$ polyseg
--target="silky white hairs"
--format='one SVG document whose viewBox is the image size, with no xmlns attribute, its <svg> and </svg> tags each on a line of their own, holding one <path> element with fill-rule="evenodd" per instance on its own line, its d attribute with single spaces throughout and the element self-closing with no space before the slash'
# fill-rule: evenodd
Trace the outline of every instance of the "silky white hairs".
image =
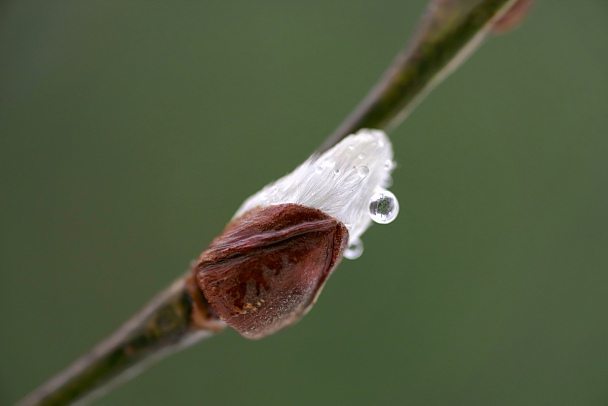
<svg viewBox="0 0 608 406">
<path fill-rule="evenodd" d="M 313 155 L 291 173 L 268 185 L 245 201 L 233 218 L 235 218 L 256 207 L 263 207 L 276 204 L 293 203 L 318 209 L 335 218 L 346 226 L 349 232 L 349 244 L 355 244 L 371 223 L 370 212 L 370 200 L 375 193 L 383 190 L 391 183 L 391 173 L 394 168 L 392 146 L 386 134 L 379 130 L 363 129 L 349 136 L 319 156 Z"/>
</svg>

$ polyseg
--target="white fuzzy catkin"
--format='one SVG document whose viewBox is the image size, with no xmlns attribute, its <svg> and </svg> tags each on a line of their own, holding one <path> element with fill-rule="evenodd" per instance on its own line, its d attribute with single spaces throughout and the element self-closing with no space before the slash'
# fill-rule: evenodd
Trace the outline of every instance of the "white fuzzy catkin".
<svg viewBox="0 0 608 406">
<path fill-rule="evenodd" d="M 336 145 L 319 156 L 313 155 L 291 173 L 268 185 L 245 201 L 233 218 L 235 218 L 256 207 L 263 207 L 276 204 L 293 203 L 318 209 L 342 222 L 349 230 L 349 244 L 355 243 L 370 225 L 372 221 L 369 214 L 370 199 L 374 193 L 390 183 L 390 175 L 394 167 L 392 145 L 383 130 L 363 129 L 354 134 L 346 137 Z"/>
</svg>

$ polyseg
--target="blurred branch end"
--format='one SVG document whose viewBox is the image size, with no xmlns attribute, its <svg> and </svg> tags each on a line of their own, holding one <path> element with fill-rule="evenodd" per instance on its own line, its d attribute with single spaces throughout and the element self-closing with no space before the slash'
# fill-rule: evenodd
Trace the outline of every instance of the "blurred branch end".
<svg viewBox="0 0 608 406">
<path fill-rule="evenodd" d="M 316 152 L 321 153 L 330 148 L 342 139 L 362 128 L 376 128 L 390 131 L 400 124 L 432 89 L 465 61 L 477 48 L 490 32 L 505 32 L 517 25 L 528 12 L 532 4 L 533 0 L 434 0 L 429 4 L 412 40 L 398 55 L 380 80 L 359 105 L 327 139 Z"/>
</svg>

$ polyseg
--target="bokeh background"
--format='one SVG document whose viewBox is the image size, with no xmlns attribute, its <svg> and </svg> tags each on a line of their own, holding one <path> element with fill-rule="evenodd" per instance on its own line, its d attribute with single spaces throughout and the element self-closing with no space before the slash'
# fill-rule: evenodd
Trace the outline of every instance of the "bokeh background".
<svg viewBox="0 0 608 406">
<path fill-rule="evenodd" d="M 345 260 L 331 278 L 313 311 L 297 325 L 263 341 L 246 341 L 232 330 L 169 358 L 100 401 L 99 405 L 165 405 L 232 404 L 599 405 L 608 403 L 608 8 L 604 0 L 542 1 L 522 27 L 509 35 L 492 38 L 457 72 L 444 83 L 392 134 L 398 164 L 392 189 L 402 203 L 400 217 L 390 225 L 373 227 L 364 235 L 365 253 L 356 261 Z M 246 197 L 303 161 L 364 96 L 412 32 L 426 1 L 351 1 L 320 2 L 12 1 L 0 4 L 0 404 L 11 404 L 95 345 L 188 268 Z"/>
</svg>

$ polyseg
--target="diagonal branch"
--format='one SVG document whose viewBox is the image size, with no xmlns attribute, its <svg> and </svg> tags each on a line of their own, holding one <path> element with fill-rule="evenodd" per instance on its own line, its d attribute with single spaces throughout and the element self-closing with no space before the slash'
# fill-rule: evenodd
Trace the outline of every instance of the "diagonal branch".
<svg viewBox="0 0 608 406">
<path fill-rule="evenodd" d="M 128 323 L 95 349 L 20 402 L 19 405 L 62 405 L 90 400 L 105 393 L 114 386 L 134 376 L 152 362 L 167 354 L 221 331 L 225 326 L 211 308 L 189 276 L 185 276 L 162 293 Z M 432 0 L 411 43 L 400 53 L 378 84 L 355 110 L 322 145 L 317 152 L 323 152 L 348 135 L 362 128 L 376 128 L 390 130 L 397 126 L 429 91 L 458 66 L 473 52 L 493 26 L 517 0 Z"/>
<path fill-rule="evenodd" d="M 169 354 L 222 331 L 225 326 L 224 322 L 219 321 L 189 277 L 189 275 L 177 281 L 151 301 L 141 312 L 137 314 L 120 329 L 90 352 L 26 397 L 17 405 L 67 405 L 78 400 L 87 403 L 103 395 L 118 385 L 136 375 L 149 365 Z"/>
<path fill-rule="evenodd" d="M 362 128 L 375 128 L 389 131 L 395 128 L 436 85 L 458 67 L 477 47 L 483 40 L 494 24 L 518 0 L 432 0 L 412 41 L 400 52 L 379 82 L 370 92 L 353 112 L 328 138 L 316 152 L 321 153 L 330 148 L 342 139 Z"/>
</svg>

